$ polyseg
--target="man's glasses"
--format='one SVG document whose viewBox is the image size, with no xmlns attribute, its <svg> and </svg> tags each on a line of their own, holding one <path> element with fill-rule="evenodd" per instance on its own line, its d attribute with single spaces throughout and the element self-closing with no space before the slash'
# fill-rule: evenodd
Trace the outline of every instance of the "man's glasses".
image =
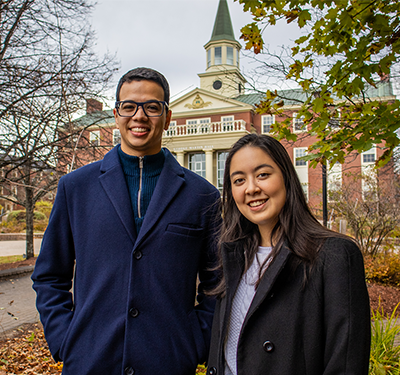
<svg viewBox="0 0 400 375">
<path fill-rule="evenodd" d="M 151 100 L 144 102 L 137 102 L 129 100 L 125 101 L 119 101 L 115 102 L 115 107 L 119 116 L 124 117 L 133 117 L 137 112 L 139 107 L 143 107 L 142 108 L 144 112 L 147 117 L 161 117 L 164 111 L 164 105 L 168 110 L 168 104 L 164 101 Z"/>
</svg>

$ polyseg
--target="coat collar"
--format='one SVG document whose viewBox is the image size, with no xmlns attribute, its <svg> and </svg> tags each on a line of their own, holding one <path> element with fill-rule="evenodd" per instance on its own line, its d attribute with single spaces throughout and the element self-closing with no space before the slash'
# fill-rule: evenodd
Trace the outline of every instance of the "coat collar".
<svg viewBox="0 0 400 375">
<path fill-rule="evenodd" d="M 226 294 L 225 303 L 223 303 L 221 313 L 224 315 L 228 315 L 231 309 L 234 296 L 242 275 L 244 263 L 244 256 L 243 245 L 240 241 L 236 243 L 224 244 L 222 249 L 223 265 L 226 281 Z M 243 326 L 245 325 L 255 311 L 265 299 L 271 290 L 276 280 L 289 258 L 291 252 L 285 244 L 284 244 L 279 252 L 268 267 L 264 274 L 258 287 L 255 295 L 246 316 Z M 225 316 L 225 321 L 228 321 L 229 316 Z"/>
<path fill-rule="evenodd" d="M 133 243 L 136 241 L 136 235 L 133 211 L 130 202 L 130 198 L 128 188 L 125 182 L 125 178 L 119 158 L 118 153 L 118 146 L 116 146 L 106 154 L 101 162 L 99 181 L 115 209 L 116 212 L 124 226 Z"/>
<path fill-rule="evenodd" d="M 270 292 L 278 277 L 289 258 L 291 252 L 286 245 L 283 245 L 279 252 L 268 267 L 261 279 L 260 283 L 258 287 L 255 295 L 248 311 L 243 325 L 245 325 L 252 315 L 266 298 Z"/>
<path fill-rule="evenodd" d="M 157 223 L 162 215 L 176 195 L 177 195 L 185 181 L 185 175 L 184 170 L 169 151 L 164 148 L 165 160 L 163 168 L 149 204 L 145 217 L 136 242 L 135 247 L 139 246 L 142 241 L 151 230 L 153 226 Z"/>
<path fill-rule="evenodd" d="M 130 198 L 124 175 L 118 155 L 118 145 L 106 154 L 101 163 L 99 180 L 116 211 L 119 217 L 135 246 L 138 246 L 146 235 L 157 222 L 171 201 L 179 191 L 184 181 L 185 174 L 183 169 L 168 150 L 164 148 L 165 158 L 164 165 L 149 205 L 142 227 L 138 237 L 135 230 L 134 216 L 130 202 Z M 118 183 L 122 181 L 125 183 Z"/>
</svg>

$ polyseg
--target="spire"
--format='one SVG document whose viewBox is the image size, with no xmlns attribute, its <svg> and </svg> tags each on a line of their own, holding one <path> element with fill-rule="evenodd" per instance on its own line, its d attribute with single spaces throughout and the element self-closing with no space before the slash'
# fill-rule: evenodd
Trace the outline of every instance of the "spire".
<svg viewBox="0 0 400 375">
<path fill-rule="evenodd" d="M 235 39 L 231 20 L 228 6 L 226 0 L 220 0 L 216 17 L 212 34 L 210 41 L 223 40 L 230 40 L 235 41 Z"/>
</svg>

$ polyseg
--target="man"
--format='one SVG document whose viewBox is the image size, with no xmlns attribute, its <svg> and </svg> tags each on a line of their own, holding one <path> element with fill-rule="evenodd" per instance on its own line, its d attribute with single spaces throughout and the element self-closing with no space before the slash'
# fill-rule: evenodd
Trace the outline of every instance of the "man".
<svg viewBox="0 0 400 375">
<path fill-rule="evenodd" d="M 64 361 L 63 374 L 70 375 L 100 374 L 109 375 L 153 375 L 164 374 L 183 375 L 194 374 L 196 366 L 207 358 L 214 305 L 214 301 L 204 295 L 204 289 L 211 289 L 216 281 L 215 273 L 210 271 L 215 259 L 215 233 L 220 220 L 218 216 L 218 191 L 204 179 L 181 167 L 169 151 L 161 148 L 162 135 L 169 125 L 172 112 L 168 109 L 169 87 L 164 75 L 147 68 L 137 68 L 126 73 L 118 83 L 114 113 L 115 120 L 121 134 L 121 143 L 106 154 L 103 160 L 83 167 L 61 178 L 56 199 L 32 278 L 37 295 L 37 306 L 52 355 L 58 361 Z M 195 307 L 197 274 L 200 280 Z M 73 277 L 74 294 L 70 292 Z"/>
</svg>

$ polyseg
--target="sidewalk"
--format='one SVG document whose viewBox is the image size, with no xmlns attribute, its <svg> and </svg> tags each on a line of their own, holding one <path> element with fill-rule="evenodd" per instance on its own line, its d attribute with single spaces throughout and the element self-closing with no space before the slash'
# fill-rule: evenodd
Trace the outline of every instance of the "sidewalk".
<svg viewBox="0 0 400 375">
<path fill-rule="evenodd" d="M 39 316 L 35 304 L 36 294 L 32 288 L 32 282 L 30 278 L 32 272 L 35 266 L 26 266 L 17 268 L 0 271 L 0 338 L 7 331 L 14 329 L 25 323 L 35 323 L 39 321 Z M 25 240 L 19 241 L 0 241 L 0 256 L 22 255 L 25 254 Z M 39 254 L 41 239 L 34 239 L 35 255 Z"/>
<path fill-rule="evenodd" d="M 25 323 L 35 323 L 39 321 L 39 315 L 36 309 L 35 302 L 36 294 L 32 288 L 32 282 L 30 278 L 31 272 L 14 278 L 8 278 L 0 280 L 0 338 L 6 332 L 19 326 Z"/>
<path fill-rule="evenodd" d="M 26 250 L 26 244 L 25 240 L 14 240 L 12 241 L 0 241 L 0 256 L 4 256 L 21 255 L 25 254 Z M 35 255 L 39 254 L 42 239 L 38 238 L 34 238 L 34 247 Z"/>
</svg>

